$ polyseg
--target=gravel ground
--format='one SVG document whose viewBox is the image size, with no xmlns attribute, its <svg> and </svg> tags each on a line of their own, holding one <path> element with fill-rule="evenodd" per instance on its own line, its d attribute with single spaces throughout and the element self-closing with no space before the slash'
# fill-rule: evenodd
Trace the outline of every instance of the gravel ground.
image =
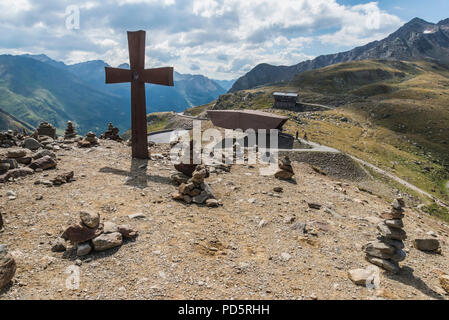
<svg viewBox="0 0 449 320">
<path fill-rule="evenodd" d="M 153 148 L 153 160 L 130 160 L 130 147 L 111 141 L 101 141 L 100 146 L 92 149 L 73 149 L 58 151 L 58 168 L 0 185 L 0 199 L 5 228 L 0 234 L 0 243 L 6 244 L 17 263 L 17 273 L 12 283 L 0 292 L 0 299 L 448 299 L 439 285 L 436 269 L 449 270 L 448 249 L 449 225 L 408 208 L 404 222 L 408 238 L 405 242 L 407 255 L 399 275 L 381 274 L 380 290 L 375 291 L 353 284 L 347 277 L 348 270 L 367 266 L 361 246 L 376 237 L 376 226 L 381 212 L 389 209 L 389 204 L 377 196 L 361 192 L 354 183 L 338 181 L 315 172 L 309 164 L 293 162 L 296 182 L 279 181 L 272 177 L 260 176 L 258 166 L 234 165 L 229 173 L 213 174 L 207 179 L 223 206 L 216 208 L 174 202 L 170 196 L 177 188 L 169 179 L 174 170 L 168 159 L 160 155 L 168 151 L 168 146 Z M 66 226 L 78 222 L 80 209 L 99 212 L 103 220 L 129 225 L 139 231 L 139 238 L 115 249 L 77 259 L 71 244 L 65 253 L 51 252 L 52 244 Z M 442 242 L 442 255 L 421 252 L 412 247 L 412 239 L 425 235 L 432 230 Z M 75 181 L 56 188 L 33 184 L 36 180 L 48 179 L 63 171 L 75 171 Z M 66 282 L 71 279 L 70 270 L 79 272 L 79 289 L 67 287 Z M 10 201 L 5 194 L 12 189 L 18 196 Z M 309 209 L 309 202 L 320 204 L 321 210 Z M 144 218 L 132 219 L 127 216 L 142 213 Z M 273 187 L 283 187 L 283 193 L 274 192 Z"/>
</svg>

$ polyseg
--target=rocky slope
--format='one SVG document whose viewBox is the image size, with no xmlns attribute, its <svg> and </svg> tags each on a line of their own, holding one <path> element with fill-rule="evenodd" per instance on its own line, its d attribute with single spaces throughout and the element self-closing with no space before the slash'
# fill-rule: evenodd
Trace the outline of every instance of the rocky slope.
<svg viewBox="0 0 449 320">
<path fill-rule="evenodd" d="M 439 272 L 449 270 L 448 250 L 449 226 L 416 209 L 416 199 L 405 194 L 406 202 L 404 224 L 408 237 L 405 241 L 407 259 L 401 263 L 402 271 L 395 275 L 381 271 L 379 288 L 375 291 L 355 284 L 347 277 L 348 270 L 367 267 L 362 246 L 375 237 L 377 224 L 381 221 L 380 216 L 398 192 L 374 180 L 364 182 L 339 181 L 316 172 L 309 165 L 294 161 L 290 164 L 295 173 L 295 181 L 283 181 L 259 175 L 259 166 L 233 165 L 229 174 L 213 170 L 207 179 L 216 197 L 224 205 L 214 208 L 174 201 L 170 195 L 179 188 L 170 178 L 174 170 L 167 157 L 169 146 L 156 146 L 151 149 L 152 160 L 130 160 L 130 148 L 113 141 L 101 141 L 98 147 L 82 150 L 70 144 L 57 151 L 57 167 L 0 185 L 1 205 L 4 227 L 0 234 L 0 243 L 7 244 L 10 255 L 16 260 L 17 270 L 13 281 L 0 292 L 0 299 L 260 299 L 448 299 L 439 281 Z M 101 220 L 128 225 L 138 231 L 139 236 L 117 248 L 77 257 L 75 248 L 66 242 L 67 251 L 58 253 L 51 250 L 64 229 L 79 221 L 79 211 L 99 212 Z M 414 238 L 438 238 L 443 254 L 433 254 L 420 251 L 413 246 Z M 56 187 L 44 182 L 65 171 L 75 171 L 74 181 Z M 79 288 L 75 285 L 75 275 L 79 275 Z M 383 196 L 379 198 L 377 190 L 382 190 Z"/>
<path fill-rule="evenodd" d="M 315 59 L 299 63 L 293 66 L 274 66 L 267 64 L 261 64 L 257 66 L 245 75 L 237 80 L 229 92 L 253 88 L 258 86 L 288 81 L 292 80 L 294 76 L 303 72 L 316 69 L 343 62 L 371 59 L 414 60 L 421 60 L 426 59 L 435 60 L 443 62 L 449 62 L 449 19 L 444 20 L 436 24 L 430 23 L 418 18 L 415 18 L 386 38 L 380 41 L 376 41 L 349 51 L 340 53 L 320 56 Z"/>
</svg>

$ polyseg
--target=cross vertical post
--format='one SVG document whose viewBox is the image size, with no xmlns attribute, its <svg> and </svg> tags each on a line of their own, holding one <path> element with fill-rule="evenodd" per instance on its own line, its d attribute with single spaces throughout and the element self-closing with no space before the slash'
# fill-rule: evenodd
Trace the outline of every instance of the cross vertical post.
<svg viewBox="0 0 449 320">
<path fill-rule="evenodd" d="M 148 159 L 148 146 L 146 108 L 145 83 L 151 83 L 161 85 L 170 86 L 174 86 L 173 77 L 174 68 L 170 67 L 151 69 L 145 69 L 145 31 L 138 31 L 134 32 L 128 32 L 128 43 L 130 62 L 130 70 L 106 67 L 105 66 L 106 83 L 118 83 L 131 82 L 131 126 L 132 158 Z"/>
</svg>

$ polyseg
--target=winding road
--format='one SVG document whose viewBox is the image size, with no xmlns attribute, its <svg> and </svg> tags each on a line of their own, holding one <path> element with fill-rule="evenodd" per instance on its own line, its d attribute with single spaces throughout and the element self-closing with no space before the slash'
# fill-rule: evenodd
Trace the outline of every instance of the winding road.
<svg viewBox="0 0 449 320">
<path fill-rule="evenodd" d="M 378 167 L 364 160 L 358 158 L 349 154 L 347 154 L 350 158 L 364 166 L 369 168 L 378 173 L 385 176 L 410 189 L 418 193 L 431 199 L 436 203 L 441 206 L 449 210 L 449 205 L 427 192 L 408 182 L 394 175 L 389 172 Z M 300 139 L 301 142 L 311 145 L 314 149 L 306 150 L 304 151 L 326 152 L 341 153 L 341 151 L 333 148 L 309 141 L 307 141 Z M 446 186 L 449 191 L 449 180 Z"/>
</svg>

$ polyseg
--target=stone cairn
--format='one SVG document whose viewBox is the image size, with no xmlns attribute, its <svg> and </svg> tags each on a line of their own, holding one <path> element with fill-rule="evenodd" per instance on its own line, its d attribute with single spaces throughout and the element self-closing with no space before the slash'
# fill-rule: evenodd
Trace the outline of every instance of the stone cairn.
<svg viewBox="0 0 449 320">
<path fill-rule="evenodd" d="M 98 138 L 96 137 L 95 133 L 91 132 L 88 132 L 84 138 L 83 140 L 78 143 L 78 146 L 83 148 L 87 148 L 95 146 L 99 144 Z"/>
<path fill-rule="evenodd" d="M 381 217 L 385 220 L 377 226 L 378 234 L 377 240 L 366 244 L 363 248 L 366 254 L 367 261 L 384 269 L 391 272 L 396 273 L 400 271 L 399 262 L 405 260 L 406 256 L 405 252 L 401 249 L 405 247 L 403 242 L 407 237 L 406 233 L 403 229 L 404 225 L 402 220 L 404 216 L 404 212 L 403 208 L 405 205 L 403 199 L 399 197 L 393 201 L 391 211 L 382 213 Z"/>
<path fill-rule="evenodd" d="M 275 174 L 275 178 L 282 180 L 291 180 L 294 175 L 294 173 L 293 169 L 291 165 L 291 162 L 288 156 L 285 156 L 284 159 L 280 159 L 278 163 L 279 168 Z"/>
<path fill-rule="evenodd" d="M 4 148 L 8 148 L 19 145 L 18 144 L 18 139 L 10 132 L 6 132 L 4 133 L 0 133 L 0 147 Z"/>
<path fill-rule="evenodd" d="M 180 200 L 185 202 L 189 204 L 193 202 L 197 204 L 205 204 L 210 207 L 215 207 L 219 205 L 219 202 L 216 200 L 211 188 L 204 180 L 209 176 L 209 172 L 207 168 L 203 165 L 197 165 L 194 172 L 192 174 L 192 178 L 185 182 L 180 181 L 178 182 L 183 182 L 179 185 L 178 192 L 173 193 L 172 198 L 175 200 Z"/>
<path fill-rule="evenodd" d="M 77 132 L 76 132 L 72 122 L 70 121 L 67 122 L 67 127 L 65 131 L 64 139 L 67 140 L 73 139 L 76 138 L 77 134 Z"/>
<path fill-rule="evenodd" d="M 105 139 L 121 142 L 123 141 L 119 134 L 119 129 L 114 127 L 112 123 L 109 123 L 108 126 L 108 130 L 103 133 L 100 137 L 100 139 L 107 140 Z"/>
<path fill-rule="evenodd" d="M 66 251 L 64 240 L 68 240 L 75 245 L 77 256 L 84 256 L 88 254 L 93 250 L 98 251 L 104 251 L 123 245 L 123 239 L 133 239 L 137 237 L 138 232 L 125 225 L 117 225 L 111 222 L 100 223 L 100 215 L 97 213 L 86 212 L 84 211 L 80 213 L 80 222 L 77 224 L 69 226 L 63 233 L 53 244 L 52 251 L 57 252 L 61 252 Z"/>
<path fill-rule="evenodd" d="M 57 138 L 56 133 L 56 128 L 51 124 L 47 122 L 42 122 L 37 129 L 37 132 L 38 136 L 45 136 L 55 139 Z"/>
</svg>

